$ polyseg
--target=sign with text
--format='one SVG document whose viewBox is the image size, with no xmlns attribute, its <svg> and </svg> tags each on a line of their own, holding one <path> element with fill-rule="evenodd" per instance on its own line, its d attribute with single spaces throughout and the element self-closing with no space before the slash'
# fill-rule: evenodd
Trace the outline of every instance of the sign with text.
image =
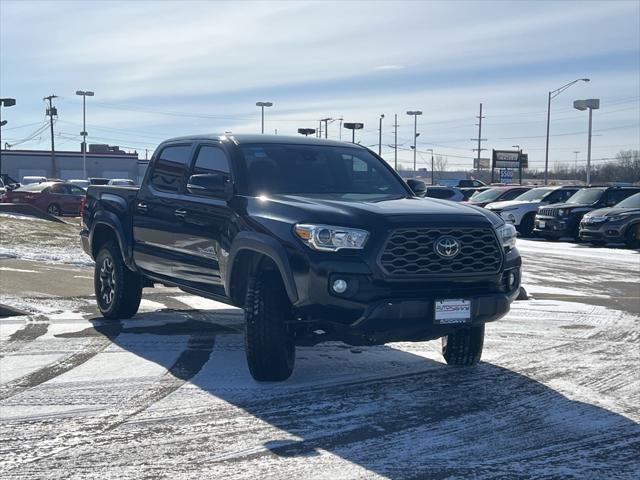
<svg viewBox="0 0 640 480">
<path fill-rule="evenodd" d="M 493 168 L 512 168 L 517 169 L 519 168 L 520 158 L 521 155 L 519 151 L 497 150 L 493 150 Z"/>
</svg>

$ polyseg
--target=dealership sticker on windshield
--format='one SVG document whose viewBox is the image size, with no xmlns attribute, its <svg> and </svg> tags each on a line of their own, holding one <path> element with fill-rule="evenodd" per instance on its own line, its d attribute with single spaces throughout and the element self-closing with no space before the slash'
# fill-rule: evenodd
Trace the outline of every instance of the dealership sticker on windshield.
<svg viewBox="0 0 640 480">
<path fill-rule="evenodd" d="M 444 300 L 435 300 L 435 309 L 434 324 L 446 324 L 469 323 L 471 322 L 471 301 L 462 299 L 444 299 Z"/>
</svg>

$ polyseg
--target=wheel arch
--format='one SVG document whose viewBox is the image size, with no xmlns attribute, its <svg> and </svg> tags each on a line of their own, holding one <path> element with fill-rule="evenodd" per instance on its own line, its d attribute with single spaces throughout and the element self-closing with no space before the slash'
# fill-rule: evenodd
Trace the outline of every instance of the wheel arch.
<svg viewBox="0 0 640 480">
<path fill-rule="evenodd" d="M 127 246 L 125 234 L 121 224 L 115 215 L 109 212 L 98 212 L 95 217 L 93 223 L 90 236 L 90 241 L 92 257 L 96 258 L 101 247 L 107 242 L 111 240 L 115 241 L 119 249 L 125 264 L 131 270 L 136 270 L 133 264 L 129 249 Z"/>
<path fill-rule="evenodd" d="M 225 277 L 225 288 L 228 295 L 236 305 L 243 306 L 250 276 L 260 269 L 270 269 L 278 272 L 284 285 L 289 300 L 292 304 L 298 301 L 298 294 L 290 264 L 283 246 L 274 239 L 264 234 L 253 232 L 241 232 L 236 236 L 230 252 L 227 271 Z"/>
</svg>

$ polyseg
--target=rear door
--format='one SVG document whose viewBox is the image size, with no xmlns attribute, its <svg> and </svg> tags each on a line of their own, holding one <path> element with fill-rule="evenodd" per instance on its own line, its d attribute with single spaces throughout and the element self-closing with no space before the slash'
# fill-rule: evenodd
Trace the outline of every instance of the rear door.
<svg viewBox="0 0 640 480">
<path fill-rule="evenodd" d="M 174 271 L 184 269 L 187 262 L 184 245 L 189 240 L 185 237 L 184 226 L 179 215 L 181 197 L 185 190 L 187 169 L 191 161 L 193 149 L 192 142 L 165 144 L 154 157 L 151 167 L 138 193 L 133 209 L 134 260 L 138 267 L 156 275 L 171 278 Z"/>
</svg>

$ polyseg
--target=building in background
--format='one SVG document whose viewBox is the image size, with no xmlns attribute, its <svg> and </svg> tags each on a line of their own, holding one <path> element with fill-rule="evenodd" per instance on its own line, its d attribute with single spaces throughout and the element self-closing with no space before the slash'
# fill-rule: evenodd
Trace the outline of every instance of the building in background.
<svg viewBox="0 0 640 480">
<path fill-rule="evenodd" d="M 44 176 L 48 178 L 73 179 L 83 179 L 83 152 L 71 151 L 55 151 L 55 158 L 56 173 L 53 170 L 51 152 L 47 150 L 1 150 L 2 162 L 2 174 L 20 183 L 25 176 Z M 149 161 L 138 158 L 138 153 L 126 153 L 117 146 L 101 145 L 89 145 L 86 155 L 87 177 L 114 178 L 128 178 L 140 183 Z"/>
</svg>

